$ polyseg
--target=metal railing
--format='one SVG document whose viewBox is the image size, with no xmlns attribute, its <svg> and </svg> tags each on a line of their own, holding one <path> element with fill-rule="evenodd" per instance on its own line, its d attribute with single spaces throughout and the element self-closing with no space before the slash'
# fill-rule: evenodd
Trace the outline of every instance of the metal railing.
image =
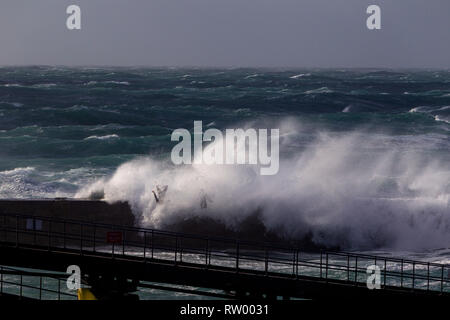
<svg viewBox="0 0 450 320">
<path fill-rule="evenodd" d="M 155 260 L 166 263 L 195 265 L 206 269 L 213 268 L 236 273 L 253 273 L 269 277 L 282 276 L 294 279 L 305 279 L 324 282 L 337 282 L 351 286 L 367 286 L 368 266 L 377 265 L 380 270 L 380 284 L 382 289 L 390 289 L 394 288 L 437 292 L 450 292 L 450 266 L 441 264 L 395 258 L 345 252 L 323 251 L 315 253 L 303 251 L 299 248 L 282 245 L 224 238 L 217 238 L 149 229 L 44 217 L 4 214 L 0 214 L 0 241 L 2 245 L 21 247 L 26 246 L 37 246 L 52 251 L 68 249 L 82 254 L 107 254 L 112 259 L 123 257 L 134 257 L 143 263 Z"/>
<path fill-rule="evenodd" d="M 77 300 L 77 295 L 76 291 L 69 291 L 66 286 L 67 274 L 60 274 L 26 270 L 4 266 L 0 266 L 0 296 L 5 295 L 14 296 L 18 298 L 23 298 L 43 300 Z"/>
</svg>

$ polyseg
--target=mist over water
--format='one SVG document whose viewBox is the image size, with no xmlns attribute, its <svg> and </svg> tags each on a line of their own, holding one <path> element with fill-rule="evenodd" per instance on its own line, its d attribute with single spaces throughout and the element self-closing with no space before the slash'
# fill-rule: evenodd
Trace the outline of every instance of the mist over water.
<svg viewBox="0 0 450 320">
<path fill-rule="evenodd" d="M 246 69 L 108 68 L 12 67 L 0 69 L 0 198 L 37 198 L 105 196 L 108 201 L 128 201 L 142 225 L 160 228 L 193 217 L 210 217 L 237 230 L 244 218 L 257 214 L 267 229 L 282 237 L 299 238 L 310 233 L 316 243 L 359 249 L 385 248 L 421 250 L 448 247 L 449 240 L 450 126 L 450 72 L 446 70 L 417 71 L 371 70 L 289 70 Z M 223 132 L 228 128 L 280 129 L 280 170 L 276 176 L 260 176 L 259 166 L 173 166 L 170 161 L 171 133 L 178 128 L 192 129 L 195 120 L 202 120 L 205 128 L 217 128 Z M 167 190 L 158 204 L 152 191 L 165 186 Z"/>
</svg>

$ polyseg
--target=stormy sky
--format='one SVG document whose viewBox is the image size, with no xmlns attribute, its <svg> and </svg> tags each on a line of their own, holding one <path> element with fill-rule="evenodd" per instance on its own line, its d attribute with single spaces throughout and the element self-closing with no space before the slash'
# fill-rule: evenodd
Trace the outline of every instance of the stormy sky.
<svg viewBox="0 0 450 320">
<path fill-rule="evenodd" d="M 450 0 L 222 0 L 0 0 L 0 65 L 106 65 L 137 66 L 272 67 L 377 67 L 400 68 L 450 68 Z M 71 4 L 80 5 L 82 12 L 82 31 L 69 31 L 66 27 L 66 7 Z M 380 5 L 382 12 L 382 30 L 371 31 L 366 28 L 366 8 L 372 4 Z"/>
</svg>

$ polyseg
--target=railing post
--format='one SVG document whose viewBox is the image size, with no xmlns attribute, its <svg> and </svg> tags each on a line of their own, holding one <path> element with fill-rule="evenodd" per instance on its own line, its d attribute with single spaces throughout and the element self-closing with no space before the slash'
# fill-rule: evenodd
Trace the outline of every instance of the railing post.
<svg viewBox="0 0 450 320">
<path fill-rule="evenodd" d="M 80 253 L 82 256 L 83 244 L 83 226 L 81 222 L 80 224 Z"/>
<path fill-rule="evenodd" d="M 430 283 L 430 264 L 431 263 L 427 262 L 427 291 L 429 291 Z"/>
<path fill-rule="evenodd" d="M 296 252 L 294 249 L 293 254 L 292 269 L 292 275 L 295 276 L 295 272 L 296 258 Z"/>
<path fill-rule="evenodd" d="M 64 220 L 63 223 L 63 241 L 64 249 L 66 249 L 66 220 Z"/>
<path fill-rule="evenodd" d="M 144 231 L 144 260 L 146 260 L 146 251 L 147 237 L 147 233 L 148 232 Z"/>
<path fill-rule="evenodd" d="M 154 231 L 152 228 L 151 235 L 151 257 L 153 260 L 154 256 Z"/>
<path fill-rule="evenodd" d="M 350 275 L 349 277 L 350 271 L 350 256 L 351 255 L 347 254 L 347 282 L 351 281 L 350 280 Z"/>
<path fill-rule="evenodd" d="M 236 272 L 239 272 L 239 253 L 240 255 L 239 246 L 239 241 L 236 241 Z"/>
<path fill-rule="evenodd" d="M 7 233 L 5 225 L 6 227 L 6 217 L 4 214 L 3 219 L 3 226 L 2 230 L 3 228 L 4 242 L 8 241 L 7 240 Z"/>
<path fill-rule="evenodd" d="M 206 239 L 205 255 L 205 266 L 208 267 L 209 261 L 208 262 L 209 250 L 209 238 Z"/>
<path fill-rule="evenodd" d="M 412 287 L 414 290 L 415 286 L 415 261 L 413 261 L 413 267 L 412 282 Z"/>
<path fill-rule="evenodd" d="M 179 248 L 179 252 L 180 258 L 179 260 L 181 264 L 183 261 L 183 242 L 182 240 L 183 238 L 180 239 Z"/>
<path fill-rule="evenodd" d="M 357 278 L 358 272 L 358 256 L 356 256 L 355 261 L 355 285 L 357 285 L 358 281 L 358 276 Z"/>
<path fill-rule="evenodd" d="M 23 276 L 24 275 L 20 274 L 20 297 L 24 296 L 23 295 Z"/>
<path fill-rule="evenodd" d="M 323 258 L 322 249 L 320 252 L 320 278 L 322 278 L 322 270 Z"/>
<path fill-rule="evenodd" d="M 377 266 L 377 257 L 375 257 L 374 260 L 374 265 Z"/>
<path fill-rule="evenodd" d="M 48 251 L 52 250 L 50 249 L 51 245 L 51 228 L 52 224 L 51 220 L 48 220 L 49 225 L 48 226 Z"/>
<path fill-rule="evenodd" d="M 298 279 L 298 272 L 299 260 L 299 256 L 300 252 L 298 248 L 296 251 L 296 276 Z"/>
<path fill-rule="evenodd" d="M 328 282 L 328 263 L 329 255 L 327 251 L 326 256 L 326 267 L 325 274 L 326 282 Z"/>
<path fill-rule="evenodd" d="M 122 240 L 122 248 L 123 246 L 122 254 L 125 255 L 125 244 L 126 230 L 123 231 Z"/>
<path fill-rule="evenodd" d="M 20 216 L 16 215 L 16 247 L 20 246 L 19 245 L 19 217 Z"/>
<path fill-rule="evenodd" d="M 96 225 L 94 225 L 93 240 L 93 252 L 96 252 L 96 229 L 97 231 Z"/>
<path fill-rule="evenodd" d="M 267 276 L 268 272 L 268 251 L 266 246 L 265 248 L 265 273 Z"/>
<path fill-rule="evenodd" d="M 384 262 L 384 287 L 386 287 L 386 283 L 387 269 L 387 260 L 385 257 Z"/>
<path fill-rule="evenodd" d="M 403 287 L 403 259 L 401 259 L 401 287 Z"/>
<path fill-rule="evenodd" d="M 42 300 L 42 275 L 38 278 L 40 279 L 39 292 L 39 300 Z"/>
<path fill-rule="evenodd" d="M 112 241 L 112 258 L 114 259 L 115 244 L 115 241 Z M 114 227 L 112 230 L 114 231 Z"/>
<path fill-rule="evenodd" d="M 33 245 L 36 245 L 36 222 L 34 218 L 33 221 Z"/>
<path fill-rule="evenodd" d="M 443 291 L 444 275 L 444 266 L 442 266 L 441 269 L 441 286 L 440 290 L 442 294 Z"/>
<path fill-rule="evenodd" d="M 177 259 L 178 245 L 178 235 L 176 235 L 175 238 L 175 251 L 174 260 L 175 258 L 174 262 L 176 266 L 177 263 Z"/>
</svg>

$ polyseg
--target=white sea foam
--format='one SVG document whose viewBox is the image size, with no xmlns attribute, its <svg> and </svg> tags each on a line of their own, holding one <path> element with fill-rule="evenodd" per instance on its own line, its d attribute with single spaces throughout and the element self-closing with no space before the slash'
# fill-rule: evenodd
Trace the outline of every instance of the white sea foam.
<svg viewBox="0 0 450 320">
<path fill-rule="evenodd" d="M 106 81 L 105 83 L 120 85 L 124 85 L 129 86 L 130 84 L 129 82 L 125 81 Z"/>
<path fill-rule="evenodd" d="M 410 113 L 418 113 L 416 112 L 429 113 L 438 111 L 442 111 L 449 110 L 450 108 L 450 106 L 439 106 L 435 107 L 421 106 L 417 106 L 419 107 L 415 107 L 409 110 Z"/>
<path fill-rule="evenodd" d="M 122 85 L 129 86 L 130 84 L 130 82 L 124 81 L 105 81 L 101 82 L 95 81 L 90 81 L 86 83 L 83 84 L 86 86 L 94 86 L 98 84 L 109 84 Z"/>
<path fill-rule="evenodd" d="M 388 136 L 357 132 L 341 136 L 330 133 L 318 133 L 315 139 L 294 155 L 284 157 L 281 161 L 279 174 L 271 177 L 260 176 L 256 166 L 222 166 L 212 165 L 174 166 L 167 162 L 148 158 L 137 159 L 121 165 L 111 177 L 102 179 L 80 190 L 77 197 L 87 197 L 94 192 L 104 192 L 106 201 L 127 200 L 133 211 L 141 220 L 143 224 L 158 227 L 194 216 L 207 216 L 222 222 L 232 228 L 252 214 L 259 213 L 262 221 L 267 228 L 281 235 L 300 237 L 310 232 L 315 242 L 331 245 L 340 245 L 347 248 L 361 247 L 434 248 L 450 242 L 450 164 L 439 158 L 437 153 L 430 157 L 434 148 L 420 154 L 406 139 L 404 143 L 384 143 Z M 299 141 L 299 135 L 282 135 L 286 132 L 300 132 L 301 125 L 292 120 L 278 124 L 282 134 L 281 149 Z M 157 185 L 169 185 L 163 203 L 157 203 L 152 192 Z M 207 208 L 202 207 L 202 197 L 207 194 Z M 413 137 L 414 141 L 422 137 Z"/>
<path fill-rule="evenodd" d="M 0 175 L 3 176 L 10 176 L 14 175 L 23 174 L 29 173 L 35 171 L 35 168 L 33 167 L 20 167 L 10 170 L 0 171 Z"/>
<path fill-rule="evenodd" d="M 40 83 L 42 84 L 37 84 L 30 86 L 33 88 L 49 88 L 57 86 L 57 84 L 53 83 Z"/>
<path fill-rule="evenodd" d="M 27 86 L 21 84 L 13 83 L 8 83 L 10 84 L 5 84 L 2 86 L 7 87 L 12 87 L 29 88 L 33 88 L 37 89 L 44 88 L 48 88 L 57 86 L 57 84 L 53 83 L 44 83 Z"/>
<path fill-rule="evenodd" d="M 443 122 L 450 124 L 450 118 L 445 118 L 442 116 L 437 115 L 434 117 L 436 121 Z"/>
<path fill-rule="evenodd" d="M 329 89 L 328 87 L 321 87 L 321 88 L 310 90 L 303 92 L 306 94 L 316 94 L 329 93 L 333 93 L 334 91 Z"/>
<path fill-rule="evenodd" d="M 422 107 L 415 107 L 408 111 L 411 113 L 423 113 L 428 114 L 433 117 L 435 121 L 447 123 L 450 123 L 450 119 L 448 115 L 446 114 L 441 114 L 444 110 L 444 112 L 450 109 L 450 106 L 446 106 L 432 107 L 420 106 Z"/>
<path fill-rule="evenodd" d="M 79 168 L 66 171 L 55 172 L 51 171 L 44 171 L 41 169 L 33 167 L 19 167 L 9 170 L 0 171 L 0 198 L 5 199 L 5 198 L 18 199 L 22 198 L 26 199 L 33 198 L 73 197 L 74 191 L 81 186 L 91 183 L 94 175 L 99 174 L 88 168 Z"/>
<path fill-rule="evenodd" d="M 1 103 L 13 106 L 18 108 L 23 106 L 23 103 L 16 102 L 12 102 L 2 101 L 0 103 Z"/>
<path fill-rule="evenodd" d="M 98 136 L 96 135 L 90 136 L 84 139 L 85 140 L 103 140 L 116 139 L 120 137 L 116 134 L 112 134 L 110 135 Z"/>
<path fill-rule="evenodd" d="M 309 73 L 305 73 L 307 74 L 301 74 L 295 75 L 290 77 L 290 79 L 296 79 L 304 77 L 308 77 L 312 75 Z"/>
<path fill-rule="evenodd" d="M 423 112 L 421 111 L 424 110 L 425 107 L 421 106 L 417 107 L 415 107 L 409 110 L 410 114 L 411 113 Z"/>
<path fill-rule="evenodd" d="M 348 106 L 347 106 L 341 111 L 344 113 L 349 113 L 351 110 L 352 106 L 350 105 Z"/>
</svg>

